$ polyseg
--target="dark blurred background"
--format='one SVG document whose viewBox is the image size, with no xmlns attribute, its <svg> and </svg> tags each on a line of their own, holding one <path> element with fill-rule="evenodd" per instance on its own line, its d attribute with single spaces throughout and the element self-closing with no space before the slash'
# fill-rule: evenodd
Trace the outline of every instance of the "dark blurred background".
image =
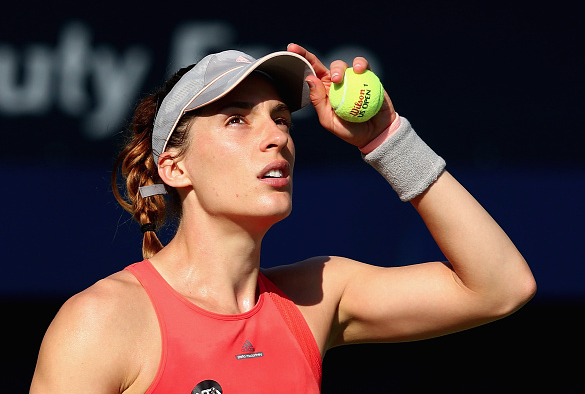
<svg viewBox="0 0 585 394">
<path fill-rule="evenodd" d="M 395 1 L 307 3 L 171 2 L 145 4 L 108 0 L 100 2 L 6 3 L 0 16 L 0 125 L 4 155 L 0 167 L 3 173 L 1 238 L 4 255 L 0 279 L 3 348 L 0 375 L 6 393 L 27 393 L 43 334 L 63 301 L 98 280 L 140 259 L 141 236 L 138 227 L 114 201 L 109 184 L 112 163 L 121 142 L 120 135 L 138 98 L 163 83 L 169 73 L 212 52 L 235 48 L 259 56 L 275 50 L 284 50 L 290 41 L 304 45 L 327 63 L 340 57 L 350 63 L 354 56 L 366 56 L 381 78 L 399 113 L 410 120 L 421 137 L 448 161 L 448 168 L 502 225 L 531 265 L 540 289 L 529 305 L 508 318 L 466 332 L 414 343 L 351 346 L 330 350 L 324 362 L 323 393 L 391 392 L 396 393 L 474 393 L 551 391 L 557 393 L 584 392 L 582 321 L 585 310 L 585 217 L 584 94 L 584 38 L 580 8 L 571 2 L 459 1 Z M 409 203 L 401 203 L 383 179 L 363 162 L 358 151 L 322 131 L 311 109 L 296 114 L 294 136 L 297 149 L 294 214 L 268 234 L 263 247 L 263 266 L 267 267 L 321 254 L 341 255 L 380 265 L 402 265 L 443 258 Z"/>
</svg>

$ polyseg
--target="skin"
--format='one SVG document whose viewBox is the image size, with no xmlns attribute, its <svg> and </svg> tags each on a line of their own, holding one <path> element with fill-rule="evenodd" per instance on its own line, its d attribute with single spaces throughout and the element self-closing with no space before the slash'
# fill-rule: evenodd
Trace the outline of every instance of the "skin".
<svg viewBox="0 0 585 394">
<path fill-rule="evenodd" d="M 482 207 L 448 172 L 444 172 L 428 190 L 411 201 L 449 262 L 431 262 L 401 267 L 377 267 L 337 256 L 316 257 L 290 265 L 268 269 L 263 272 L 297 304 L 312 331 L 323 356 L 329 347 L 350 343 L 418 340 L 470 328 L 508 315 L 528 301 L 536 291 L 534 279 L 524 259 L 504 232 Z M 193 303 L 216 313 L 237 314 L 250 310 L 256 304 L 261 242 L 268 229 L 291 212 L 294 147 L 289 131 L 290 115 L 274 88 L 263 77 L 251 76 L 222 100 L 212 104 L 190 126 L 189 149 L 183 157 L 175 157 L 172 151 L 160 156 L 159 173 L 164 182 L 178 190 L 183 202 L 183 217 L 175 238 L 150 260 L 173 288 Z M 106 278 L 68 300 L 56 316 L 44 338 L 30 393 L 145 393 L 156 374 L 161 350 L 157 318 L 148 297 L 133 275 L 125 270 Z M 312 63 L 317 75 L 307 77 L 312 101 L 323 127 L 349 143 L 363 147 L 381 133 L 397 116 L 387 93 L 383 108 L 372 120 L 362 124 L 345 123 L 335 116 L 327 100 L 327 91 L 332 81 L 339 82 L 348 64 L 336 60 L 328 70 L 313 54 L 292 43 L 287 50 L 301 54 Z M 264 171 L 274 165 L 285 166 L 289 179 L 276 184 L 261 177 Z M 352 66 L 359 72 L 369 68 L 366 59 L 356 58 Z"/>
</svg>

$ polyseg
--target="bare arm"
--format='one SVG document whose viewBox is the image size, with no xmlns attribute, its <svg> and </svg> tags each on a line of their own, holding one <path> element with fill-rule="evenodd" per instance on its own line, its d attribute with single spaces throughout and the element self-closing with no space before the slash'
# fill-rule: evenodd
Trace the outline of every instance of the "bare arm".
<svg viewBox="0 0 585 394">
<path fill-rule="evenodd" d="M 48 329 L 42 343 L 30 390 L 30 394 L 75 393 L 93 394 L 118 393 L 123 392 L 133 384 L 138 376 L 141 352 L 137 352 L 132 344 L 140 340 L 140 333 L 132 328 L 140 325 L 143 319 L 140 315 L 140 298 L 125 290 L 127 287 L 117 280 L 105 279 L 67 301 L 62 307 Z M 147 331 L 148 325 L 143 323 L 141 331 Z"/>
<path fill-rule="evenodd" d="M 115 372 L 108 367 L 117 364 L 107 359 L 104 349 L 108 347 L 103 325 L 100 320 L 96 305 L 85 295 L 78 295 L 67 301 L 61 309 L 47 331 L 42 343 L 31 387 L 31 394 L 60 393 L 60 392 L 117 393 Z"/>
<path fill-rule="evenodd" d="M 535 282 L 530 270 L 523 257 L 502 229 L 483 208 L 449 173 L 445 173 L 436 184 L 425 193 L 414 199 L 412 203 L 419 213 L 439 246 L 453 267 L 455 278 L 467 291 L 471 291 L 487 301 L 491 301 L 493 306 L 506 312 L 514 310 L 518 307 L 518 302 L 522 303 L 527 301 L 526 297 L 532 296 L 535 290 Z"/>
<path fill-rule="evenodd" d="M 470 194 L 446 171 L 423 193 L 410 201 L 421 216 L 438 245 L 448 259 L 448 263 L 432 262 L 396 268 L 376 267 L 345 259 L 332 257 L 323 273 L 324 305 L 336 305 L 336 313 L 329 340 L 332 345 L 369 341 L 391 341 L 421 339 L 464 329 L 491 321 L 511 313 L 530 299 L 535 291 L 535 281 L 524 259 L 502 229 Z M 292 44 L 288 49 L 304 56 L 312 63 L 317 75 L 308 77 L 311 88 L 311 99 L 323 127 L 351 144 L 362 147 L 386 129 L 397 116 L 389 97 L 385 92 L 385 104 L 379 114 L 367 122 L 360 124 L 341 122 L 333 112 L 326 95 L 332 80 L 339 82 L 347 65 L 340 61 L 333 62 L 329 71 L 313 54 L 298 46 Z M 353 68 L 364 70 L 370 66 L 364 58 L 355 58 Z"/>
<path fill-rule="evenodd" d="M 531 298 L 535 290 L 535 282 L 526 262 L 504 232 L 479 204 L 449 173 L 445 172 L 428 191 L 411 201 L 450 263 L 433 262 L 395 268 L 374 267 L 354 262 L 341 264 L 341 269 L 349 272 L 345 288 L 340 299 L 338 327 L 333 333 L 336 337 L 334 344 L 351 343 L 369 341 L 397 341 L 422 339 L 461 330 L 489 322 L 512 313 Z"/>
</svg>

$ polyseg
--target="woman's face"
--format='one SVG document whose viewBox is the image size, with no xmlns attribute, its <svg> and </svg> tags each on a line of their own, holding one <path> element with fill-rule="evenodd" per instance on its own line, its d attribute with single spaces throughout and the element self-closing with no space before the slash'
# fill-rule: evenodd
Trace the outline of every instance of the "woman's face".
<svg viewBox="0 0 585 394">
<path fill-rule="evenodd" d="M 193 203 L 183 204 L 183 209 L 198 209 L 216 218 L 225 218 L 254 225 L 270 225 L 288 216 L 292 208 L 292 174 L 294 163 L 294 145 L 290 135 L 291 117 L 290 111 L 282 101 L 273 85 L 264 77 L 253 73 L 224 98 L 203 108 L 189 127 L 189 148 L 183 159 L 185 168 L 190 180 L 193 193 L 188 193 L 186 202 L 192 199 Z"/>
</svg>

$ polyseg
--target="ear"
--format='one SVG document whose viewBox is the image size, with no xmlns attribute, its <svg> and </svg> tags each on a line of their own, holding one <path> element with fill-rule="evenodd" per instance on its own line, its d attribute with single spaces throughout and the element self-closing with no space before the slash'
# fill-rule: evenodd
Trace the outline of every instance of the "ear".
<svg viewBox="0 0 585 394">
<path fill-rule="evenodd" d="M 172 156 L 170 152 L 165 152 L 160 155 L 158 162 L 158 173 L 162 181 L 169 186 L 177 188 L 191 186 L 191 182 L 183 166 L 183 161 Z"/>
</svg>

